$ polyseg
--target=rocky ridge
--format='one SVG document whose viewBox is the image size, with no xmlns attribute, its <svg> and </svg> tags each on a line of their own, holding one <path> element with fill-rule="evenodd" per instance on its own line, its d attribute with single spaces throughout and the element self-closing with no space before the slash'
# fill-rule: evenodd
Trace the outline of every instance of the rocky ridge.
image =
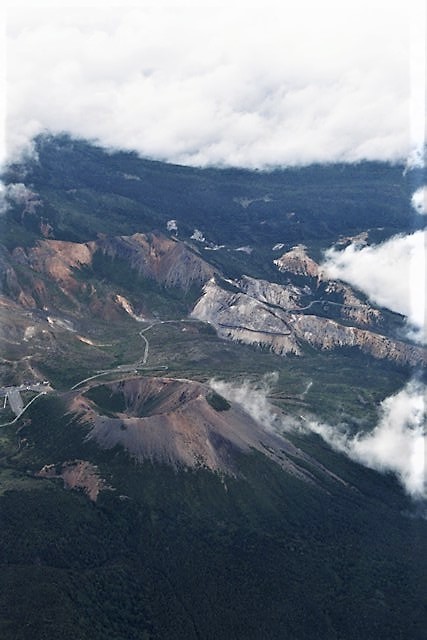
<svg viewBox="0 0 427 640">
<path fill-rule="evenodd" d="M 317 278 L 321 276 L 321 270 L 319 266 L 308 254 L 305 245 L 301 244 L 297 245 L 277 259 L 274 262 L 280 272 L 289 272 L 298 275 Z"/>
<path fill-rule="evenodd" d="M 215 268 L 184 242 L 155 233 L 137 233 L 131 236 L 101 237 L 86 243 L 75 243 L 48 239 L 40 240 L 33 248 L 16 247 L 12 253 L 3 248 L 0 254 L 0 271 L 3 293 L 4 331 L 22 342 L 32 337 L 31 331 L 47 340 L 53 326 L 46 315 L 59 318 L 68 314 L 77 320 L 84 316 L 114 321 L 126 314 L 138 321 L 150 317 L 150 308 L 144 306 L 144 287 L 140 299 L 134 298 L 134 304 L 123 295 L 126 285 L 120 291 L 112 282 L 98 287 L 94 262 L 99 255 L 109 257 L 113 271 L 115 261 L 128 270 L 130 282 L 134 272 L 165 287 L 181 290 L 183 296 L 192 288 L 202 288 L 202 294 L 191 312 L 193 318 L 211 324 L 221 338 L 269 349 L 276 354 L 302 356 L 306 345 L 322 350 L 354 347 L 379 359 L 387 359 L 401 365 L 422 366 L 427 362 L 426 350 L 398 339 L 387 328 L 383 311 L 373 306 L 348 285 L 342 282 L 327 279 L 321 268 L 308 254 L 304 246 L 298 245 L 273 262 L 278 268 L 278 283 L 243 275 L 235 280 L 224 279 Z M 36 311 L 40 316 L 23 319 L 21 336 L 12 328 L 17 309 Z M 82 268 L 93 269 L 93 279 L 88 281 L 78 276 Z"/>
<path fill-rule="evenodd" d="M 151 233 L 147 234 L 137 233 L 131 236 L 123 236 L 112 238 L 103 237 L 94 242 L 89 244 L 93 252 L 99 251 L 113 259 L 118 258 L 125 260 L 132 270 L 167 287 L 176 287 L 186 291 L 194 284 L 201 285 L 214 275 L 215 269 L 188 247 L 185 243 L 157 234 Z"/>
<path fill-rule="evenodd" d="M 191 312 L 193 317 L 211 324 L 220 337 L 269 349 L 279 355 L 302 355 L 304 344 L 322 350 L 341 348 L 356 348 L 379 359 L 387 359 L 400 365 L 423 366 L 427 363 L 427 350 L 387 335 L 384 330 L 385 319 L 381 310 L 374 307 L 359 296 L 350 286 L 338 281 L 328 280 L 320 267 L 306 252 L 305 246 L 298 245 L 273 262 L 281 273 L 289 278 L 285 284 L 273 283 L 244 276 L 234 281 L 213 278 L 204 285 L 202 295 Z M 298 285 L 291 279 L 298 276 Z"/>
<path fill-rule="evenodd" d="M 284 309 L 271 307 L 271 303 L 265 302 L 238 290 L 234 292 L 225 289 L 213 278 L 203 287 L 203 295 L 196 304 L 192 312 L 192 317 L 211 324 L 216 330 L 220 337 L 248 344 L 269 347 L 274 352 L 280 355 L 290 354 L 301 355 L 301 349 L 297 339 L 290 327 L 289 322 L 292 322 L 292 318 Z M 278 297 L 288 299 L 287 295 Z"/>
<path fill-rule="evenodd" d="M 114 260 L 118 259 L 127 264 L 130 279 L 133 271 L 166 287 L 175 287 L 185 292 L 193 285 L 200 286 L 216 273 L 215 269 L 185 244 L 165 237 L 160 234 L 143 234 L 139 233 L 132 236 L 123 236 L 112 238 L 104 236 L 87 243 L 77 243 L 48 239 L 39 241 L 34 247 L 25 249 L 21 247 L 15 248 L 11 254 L 3 247 L 0 256 L 0 276 L 4 292 L 16 302 L 27 308 L 39 308 L 55 306 L 52 301 L 54 290 L 66 298 L 71 306 L 79 308 L 77 294 L 85 292 L 92 296 L 92 312 L 99 306 L 94 289 L 78 278 L 78 270 L 84 267 L 91 267 L 97 252 Z"/>
</svg>

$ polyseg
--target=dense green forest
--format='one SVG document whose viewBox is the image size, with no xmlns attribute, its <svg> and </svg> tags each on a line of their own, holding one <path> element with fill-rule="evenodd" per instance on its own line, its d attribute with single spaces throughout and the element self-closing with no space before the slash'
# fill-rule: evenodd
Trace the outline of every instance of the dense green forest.
<svg viewBox="0 0 427 640">
<path fill-rule="evenodd" d="M 40 196 L 41 204 L 36 208 L 37 216 L 27 215 L 22 220 L 12 208 L 3 222 L 4 240 L 10 246 L 23 240 L 13 233 L 23 225 L 29 235 L 26 240 L 31 242 L 31 233 L 37 233 L 36 217 L 42 216 L 53 226 L 56 238 L 83 241 L 96 237 L 99 232 L 113 235 L 158 229 L 166 232 L 166 222 L 171 219 L 177 220 L 180 237 L 189 237 L 195 228 L 199 228 L 212 243 L 236 247 L 249 244 L 260 250 L 280 242 L 291 244 L 302 241 L 312 247 L 324 248 L 338 239 L 339 235 L 353 235 L 370 229 L 372 242 L 395 233 L 421 227 L 423 223 L 410 206 L 412 193 L 425 179 L 422 170 L 405 171 L 401 165 L 367 162 L 351 165 L 313 165 L 308 167 L 279 169 L 272 171 L 252 171 L 236 169 L 198 169 L 145 160 L 132 153 L 107 153 L 102 149 L 65 137 L 41 136 L 36 143 L 37 161 L 10 167 L 4 176 L 5 182 L 19 182 L 23 180 Z"/>
<path fill-rule="evenodd" d="M 63 415 L 59 404 L 52 399 L 33 407 L 30 424 L 21 434 L 30 440 L 26 449 L 16 452 L 11 438 L 7 466 L 14 469 L 16 490 L 6 491 L 0 500 L 0 584 L 1 638 L 49 638 L 114 639 L 223 638 L 372 639 L 423 638 L 425 614 L 424 593 L 427 551 L 426 520 L 414 517 L 414 509 L 393 478 L 368 471 L 323 447 L 324 459 L 346 481 L 346 486 L 330 480 L 313 487 L 285 473 L 259 453 L 240 457 L 238 476 L 232 477 L 149 464 L 137 465 L 119 449 L 101 452 L 92 442 L 84 442 L 85 427 Z M 112 488 L 103 490 L 95 505 L 83 494 L 62 490 L 62 481 L 32 478 L 28 475 L 44 462 L 64 459 L 93 459 Z M 322 446 L 314 442 L 317 455 L 322 455 Z"/>
</svg>

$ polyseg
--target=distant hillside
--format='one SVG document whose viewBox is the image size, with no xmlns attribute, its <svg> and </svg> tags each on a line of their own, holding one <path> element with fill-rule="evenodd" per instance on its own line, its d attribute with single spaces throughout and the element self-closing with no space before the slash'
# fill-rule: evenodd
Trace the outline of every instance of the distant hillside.
<svg viewBox="0 0 427 640">
<path fill-rule="evenodd" d="M 237 248 L 247 245 L 254 247 L 253 264 L 259 266 L 262 257 L 256 254 L 281 242 L 291 246 L 302 241 L 313 249 L 325 248 L 341 235 L 348 236 L 370 229 L 372 239 L 385 238 L 397 232 L 410 230 L 422 224 L 410 206 L 411 195 L 422 179 L 420 172 L 405 172 L 402 166 L 377 163 L 362 163 L 355 165 L 317 165 L 266 172 L 229 169 L 195 169 L 141 159 L 130 153 L 108 153 L 81 141 L 49 136 L 39 138 L 36 145 L 38 159 L 9 169 L 4 177 L 5 183 L 23 183 L 36 194 L 29 208 L 21 199 L 15 203 L 3 222 L 4 236 L 9 246 L 17 242 L 14 232 L 17 224 L 26 229 L 27 241 L 44 234 L 57 239 L 83 241 L 94 239 L 99 232 L 114 235 L 128 235 L 143 230 L 165 230 L 168 220 L 176 221 L 179 238 L 189 238 L 197 228 L 212 246 L 221 245 Z"/>
</svg>

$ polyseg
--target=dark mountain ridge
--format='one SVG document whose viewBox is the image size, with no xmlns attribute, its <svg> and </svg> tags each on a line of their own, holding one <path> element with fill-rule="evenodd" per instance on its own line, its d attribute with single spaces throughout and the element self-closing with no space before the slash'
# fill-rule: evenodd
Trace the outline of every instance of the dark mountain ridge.
<svg viewBox="0 0 427 640">
<path fill-rule="evenodd" d="M 129 235 L 147 227 L 164 229 L 168 220 L 177 219 L 180 236 L 189 236 L 198 227 L 212 243 L 239 246 L 256 242 L 257 247 L 282 242 L 294 244 L 304 238 L 305 243 L 325 247 L 341 235 L 354 235 L 371 228 L 373 239 L 421 227 L 423 222 L 413 212 L 410 201 L 415 186 L 420 180 L 419 171 L 405 171 L 403 166 L 369 162 L 352 165 L 316 165 L 298 168 L 286 168 L 269 172 L 228 169 L 197 169 L 141 159 L 130 153 L 107 153 L 103 150 L 68 137 L 39 137 L 36 143 L 37 160 L 27 162 L 24 166 L 9 167 L 4 176 L 5 183 L 24 183 L 38 195 L 30 211 L 22 215 L 22 204 L 9 213 L 9 220 L 20 221 L 30 233 L 40 233 L 40 219 L 52 227 L 51 234 L 58 239 L 86 241 L 94 238 L 96 233 L 105 232 L 111 235 Z"/>
</svg>

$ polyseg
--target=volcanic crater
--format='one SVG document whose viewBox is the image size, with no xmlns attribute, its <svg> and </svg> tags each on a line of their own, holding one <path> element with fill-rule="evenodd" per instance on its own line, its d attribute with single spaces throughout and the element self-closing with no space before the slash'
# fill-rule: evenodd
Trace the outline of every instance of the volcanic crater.
<svg viewBox="0 0 427 640">
<path fill-rule="evenodd" d="M 315 477 L 307 470 L 307 464 L 317 468 L 323 474 L 330 475 L 326 470 L 295 446 L 286 438 L 254 420 L 239 403 L 230 403 L 211 389 L 208 385 L 183 379 L 135 377 L 93 386 L 89 389 L 75 396 L 70 407 L 89 428 L 87 438 L 96 441 L 101 448 L 110 449 L 120 445 L 138 462 L 148 460 L 166 463 L 176 467 L 203 468 L 235 475 L 237 471 L 238 454 L 259 451 L 273 460 L 287 471 L 306 481 L 313 482 Z"/>
</svg>

